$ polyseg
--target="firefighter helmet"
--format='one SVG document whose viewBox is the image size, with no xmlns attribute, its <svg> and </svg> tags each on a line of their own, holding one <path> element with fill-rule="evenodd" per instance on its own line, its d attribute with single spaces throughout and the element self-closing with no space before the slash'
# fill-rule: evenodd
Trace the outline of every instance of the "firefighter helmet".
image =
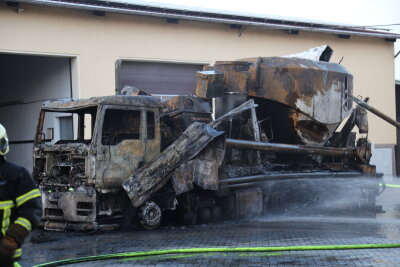
<svg viewBox="0 0 400 267">
<path fill-rule="evenodd" d="M 8 153 L 9 149 L 8 139 L 6 130 L 2 124 L 0 124 L 0 155 L 4 156 L 4 155 Z"/>
</svg>

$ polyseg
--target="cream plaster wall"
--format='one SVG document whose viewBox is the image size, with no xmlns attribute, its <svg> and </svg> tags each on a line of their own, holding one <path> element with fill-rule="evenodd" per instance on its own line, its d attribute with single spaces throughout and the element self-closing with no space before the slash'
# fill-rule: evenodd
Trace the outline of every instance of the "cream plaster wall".
<svg viewBox="0 0 400 267">
<path fill-rule="evenodd" d="M 149 60 L 166 60 L 190 62 L 212 62 L 218 60 L 230 60 L 247 57 L 262 56 L 274 56 L 294 53 L 327 43 L 335 50 L 331 62 L 339 62 L 343 56 L 342 64 L 354 75 L 355 94 L 371 97 L 370 104 L 394 118 L 395 118 L 394 72 L 394 44 L 378 38 L 352 37 L 348 39 L 341 39 L 333 35 L 306 32 L 302 32 L 298 35 L 291 35 L 282 31 L 261 29 L 246 29 L 239 38 L 237 30 L 231 29 L 228 25 L 187 21 L 181 20 L 179 24 L 171 24 L 160 18 L 107 13 L 105 17 L 94 16 L 88 11 L 45 7 L 33 5 L 24 5 L 24 12 L 19 14 L 12 8 L 0 4 L 0 52 L 49 54 L 69 56 L 74 58 L 72 62 L 73 84 L 74 97 L 85 97 L 114 94 L 115 84 L 115 60 L 122 58 L 133 58 Z M 370 114 L 370 138 L 375 144 L 396 144 L 395 128 Z"/>
</svg>

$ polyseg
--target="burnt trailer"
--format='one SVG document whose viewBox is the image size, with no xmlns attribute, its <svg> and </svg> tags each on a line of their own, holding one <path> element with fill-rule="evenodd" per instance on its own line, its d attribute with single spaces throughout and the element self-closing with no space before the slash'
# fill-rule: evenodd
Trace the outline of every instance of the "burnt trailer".
<svg viewBox="0 0 400 267">
<path fill-rule="evenodd" d="M 253 58 L 227 62 L 218 62 L 197 73 L 198 78 L 195 96 L 178 96 L 166 101 L 131 88 L 122 91 L 127 95 L 48 101 L 42 105 L 34 147 L 34 177 L 38 182 L 42 195 L 44 228 L 53 230 L 76 229 L 82 230 L 100 227 L 125 227 L 136 221 L 146 230 L 159 226 L 163 214 L 170 214 L 188 224 L 204 222 L 223 217 L 241 217 L 268 214 L 278 211 L 299 210 L 311 206 L 310 212 L 331 211 L 342 213 L 372 214 L 376 212 L 375 199 L 378 193 L 381 177 L 369 163 L 371 155 L 370 144 L 365 136 L 368 130 L 365 111 L 352 108 L 352 75 L 341 65 L 327 62 L 332 51 L 324 45 L 316 61 L 297 56 L 287 57 Z M 75 134 L 69 138 L 46 138 L 49 122 L 60 117 L 69 118 Z M 362 135 L 358 140 L 352 130 L 356 125 Z M 343 121 L 341 131 L 336 130 Z"/>
</svg>

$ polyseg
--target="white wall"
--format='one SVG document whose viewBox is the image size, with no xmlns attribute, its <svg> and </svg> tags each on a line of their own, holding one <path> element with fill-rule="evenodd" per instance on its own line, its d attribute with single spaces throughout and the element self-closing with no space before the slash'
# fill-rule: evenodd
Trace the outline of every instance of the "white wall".
<svg viewBox="0 0 400 267">
<path fill-rule="evenodd" d="M 71 89 L 70 62 L 69 58 L 19 55 L 7 54 L 0 54 L 0 123 L 6 127 L 10 141 L 22 141 L 33 140 L 39 113 L 42 102 L 49 99 L 64 98 L 71 97 Z M 28 169 L 28 171 L 32 171 L 32 143 L 25 144 L 15 144 L 10 146 L 10 150 L 7 159 Z"/>
<path fill-rule="evenodd" d="M 385 147 L 380 146 L 372 145 L 371 152 L 372 152 L 372 156 L 370 162 L 372 165 L 376 165 L 376 171 L 380 173 L 383 173 L 385 177 L 390 177 L 394 176 L 394 172 L 395 168 L 394 163 L 394 147 L 389 146 Z"/>
</svg>

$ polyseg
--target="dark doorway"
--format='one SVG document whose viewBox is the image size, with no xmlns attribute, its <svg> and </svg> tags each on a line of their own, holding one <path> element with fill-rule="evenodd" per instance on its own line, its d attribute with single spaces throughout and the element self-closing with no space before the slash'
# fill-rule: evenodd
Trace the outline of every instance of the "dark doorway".
<svg viewBox="0 0 400 267">
<path fill-rule="evenodd" d="M 0 54 L 0 123 L 6 127 L 10 143 L 10 151 L 7 155 L 7 159 L 25 167 L 31 172 L 32 170 L 32 157 L 33 141 L 40 108 L 43 102 L 47 100 L 61 98 L 67 98 L 71 97 L 71 75 L 70 58 L 26 55 L 6 54 Z M 57 128 L 59 122 L 55 120 L 53 128 Z"/>
</svg>

